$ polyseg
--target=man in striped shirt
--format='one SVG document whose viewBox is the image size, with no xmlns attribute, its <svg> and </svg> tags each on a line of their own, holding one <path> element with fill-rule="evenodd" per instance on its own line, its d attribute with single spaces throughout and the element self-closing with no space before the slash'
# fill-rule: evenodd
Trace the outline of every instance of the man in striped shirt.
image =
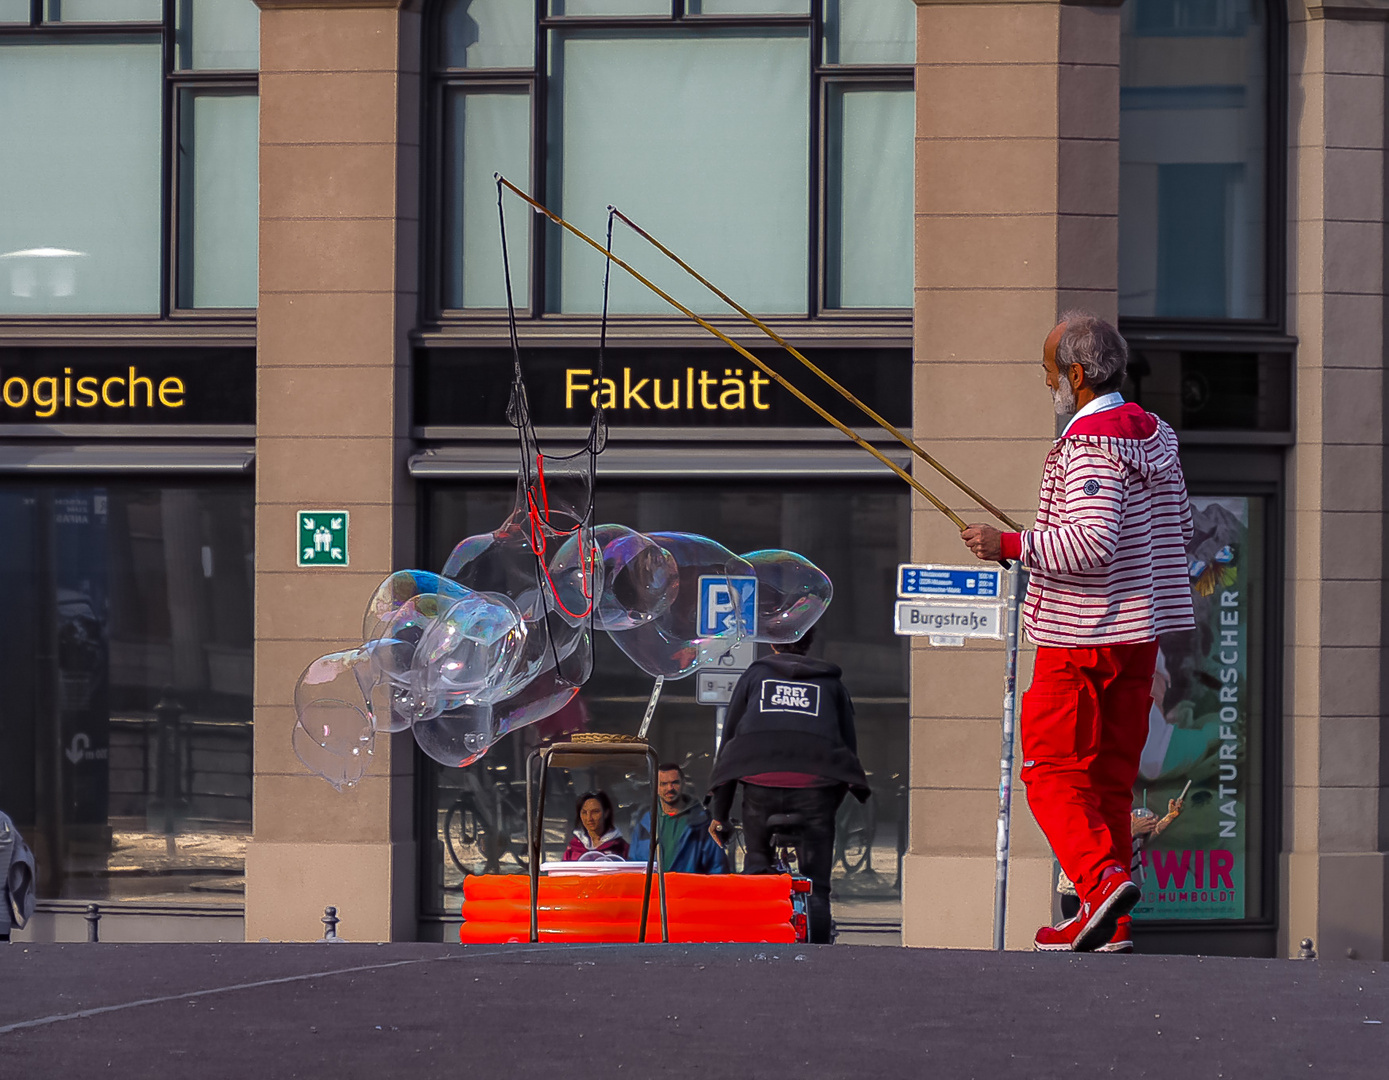
<svg viewBox="0 0 1389 1080">
<path fill-rule="evenodd" d="M 1141 895 L 1129 875 L 1132 792 L 1146 735 L 1158 635 L 1194 627 L 1185 549 L 1192 534 L 1192 520 L 1175 436 L 1169 425 L 1119 395 L 1127 365 L 1127 345 L 1114 327 L 1089 313 L 1071 312 L 1051 331 L 1044 344 L 1043 365 L 1057 414 L 1070 419 L 1045 460 L 1035 528 L 1019 533 L 1001 533 L 988 525 L 971 525 L 962 535 L 966 545 L 980 560 L 1018 559 L 1033 573 L 1023 611 L 1024 629 L 1038 648 L 1032 686 L 1023 697 L 1020 726 L 1029 807 L 1082 900 L 1079 915 L 1057 927 L 1042 927 L 1034 942 L 1038 950 L 1121 951 L 1130 944 L 1128 913 Z"/>
</svg>

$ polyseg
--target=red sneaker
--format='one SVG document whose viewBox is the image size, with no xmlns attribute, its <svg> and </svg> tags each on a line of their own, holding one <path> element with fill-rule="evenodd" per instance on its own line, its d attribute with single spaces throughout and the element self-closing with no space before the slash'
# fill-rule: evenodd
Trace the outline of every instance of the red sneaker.
<svg viewBox="0 0 1389 1080">
<path fill-rule="evenodd" d="M 1072 918 L 1054 927 L 1046 926 L 1039 929 L 1034 938 L 1034 951 L 1073 951 L 1073 941 L 1079 927 L 1078 919 Z M 1134 951 L 1131 930 L 1131 917 L 1125 916 L 1119 919 L 1111 940 L 1093 951 L 1104 953 L 1126 953 Z"/>
<path fill-rule="evenodd" d="M 1076 918 L 1080 926 L 1073 936 L 1071 947 L 1076 952 L 1093 952 L 1113 939 L 1119 918 L 1127 915 L 1140 899 L 1141 891 L 1126 871 L 1118 867 L 1111 867 L 1102 877 L 1100 883 L 1084 901 Z"/>
<path fill-rule="evenodd" d="M 1056 926 L 1044 926 L 1039 929 L 1034 938 L 1034 951 L 1072 951 L 1072 942 L 1079 925 L 1077 918 L 1072 918 Z"/>
<path fill-rule="evenodd" d="M 1129 953 L 1133 951 L 1133 945 L 1131 929 L 1132 919 L 1128 916 L 1123 916 L 1118 921 L 1114 933 L 1109 942 L 1098 947 L 1095 951 L 1101 953 Z"/>
</svg>

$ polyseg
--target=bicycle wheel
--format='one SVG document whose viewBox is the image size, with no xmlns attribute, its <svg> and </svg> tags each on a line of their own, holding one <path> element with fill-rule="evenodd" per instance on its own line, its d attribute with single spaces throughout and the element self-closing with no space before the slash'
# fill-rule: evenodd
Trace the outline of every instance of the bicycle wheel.
<svg viewBox="0 0 1389 1080">
<path fill-rule="evenodd" d="M 490 838 L 484 823 L 468 799 L 459 799 L 451 805 L 445 816 L 444 827 L 444 838 L 449 857 L 457 869 L 464 875 L 481 873 L 485 871 L 489 862 L 488 849 Z"/>
<path fill-rule="evenodd" d="M 856 799 L 845 799 L 836 826 L 836 847 L 838 859 L 848 874 L 856 873 L 865 869 L 871 871 L 871 856 L 873 839 L 876 828 L 876 811 L 871 796 L 867 803 L 860 804 Z"/>
</svg>

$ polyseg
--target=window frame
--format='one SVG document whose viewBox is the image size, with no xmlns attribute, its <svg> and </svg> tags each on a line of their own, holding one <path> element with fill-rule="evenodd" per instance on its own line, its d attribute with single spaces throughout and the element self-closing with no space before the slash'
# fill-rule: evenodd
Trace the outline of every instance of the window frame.
<svg viewBox="0 0 1389 1080">
<path fill-rule="evenodd" d="M 30 0 L 29 23 L 0 23 L 0 39 L 42 38 L 47 39 L 145 36 L 160 39 L 163 71 L 161 75 L 160 252 L 159 311 L 150 313 L 130 314 L 92 313 L 37 314 L 0 314 L 0 335 L 9 328 L 52 327 L 56 337 L 65 337 L 64 331 L 100 326 L 106 336 L 131 337 L 172 328 L 181 322 L 211 330 L 214 323 L 226 324 L 226 342 L 242 343 L 249 336 L 253 339 L 257 308 L 224 308 L 180 306 L 178 301 L 179 263 L 179 99 L 182 91 L 209 88 L 259 95 L 259 69 L 179 69 L 177 65 L 177 0 L 162 0 L 159 21 L 91 22 L 55 21 L 45 18 L 45 0 Z"/>
<path fill-rule="evenodd" d="M 909 339 L 912 308 L 832 308 L 828 306 L 826 187 L 827 136 L 825 102 L 828 84 L 865 83 L 914 91 L 914 64 L 831 64 L 824 62 L 824 0 L 808 0 L 807 14 L 700 15 L 687 13 L 688 0 L 671 0 L 669 15 L 549 15 L 550 0 L 533 0 L 535 33 L 531 68 L 452 68 L 444 66 L 442 29 L 445 2 L 433 0 L 422 22 L 423 85 L 421 198 L 422 202 L 420 325 L 426 332 L 494 327 L 506 309 L 444 307 L 444 120 L 446 95 L 457 90 L 528 88 L 531 110 L 529 191 L 537 201 L 546 202 L 549 76 L 546 72 L 551 30 L 682 30 L 785 28 L 807 30 L 810 52 L 809 108 L 810 144 L 806 175 L 808 200 L 806 310 L 770 319 L 803 331 L 840 334 L 851 326 L 877 326 L 877 331 L 899 329 L 895 336 Z M 529 304 L 517 308 L 518 319 L 585 326 L 594 319 L 590 316 L 547 310 L 546 228 L 530 231 Z M 645 325 L 683 323 L 682 315 L 613 317 Z"/>
<path fill-rule="evenodd" d="M 1119 329 L 1132 344 L 1148 344 L 1169 340 L 1174 334 L 1197 341 L 1226 341 L 1243 336 L 1264 340 L 1275 336 L 1279 345 L 1291 352 L 1297 340 L 1286 334 L 1287 302 L 1288 81 L 1288 18 L 1285 0 L 1250 0 L 1262 4 L 1266 20 L 1265 146 L 1264 190 L 1265 210 L 1264 237 L 1265 249 L 1264 316 L 1256 319 L 1143 316 L 1119 316 Z"/>
</svg>

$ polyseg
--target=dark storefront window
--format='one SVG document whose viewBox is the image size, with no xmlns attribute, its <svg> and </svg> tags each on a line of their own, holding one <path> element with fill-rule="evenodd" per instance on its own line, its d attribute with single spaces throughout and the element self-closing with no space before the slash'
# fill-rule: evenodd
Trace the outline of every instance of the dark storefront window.
<svg viewBox="0 0 1389 1080">
<path fill-rule="evenodd" d="M 856 706 L 860 753 L 874 792 L 866 807 L 849 798 L 841 809 L 834 883 L 835 916 L 841 925 L 895 925 L 900 919 L 900 866 L 906 838 L 908 774 L 908 669 L 906 641 L 893 635 L 891 613 L 895 567 L 908 557 L 908 497 L 904 488 L 879 482 L 807 484 L 713 484 L 672 480 L 640 484 L 611 482 L 599 486 L 597 517 L 643 530 L 692 530 L 715 538 L 736 552 L 779 546 L 799 551 L 820 565 L 833 579 L 836 597 L 822 620 L 814 653 L 841 665 Z M 476 764 L 460 771 L 423 761 L 425 916 L 458 916 L 463 877 L 475 873 L 520 873 L 525 865 L 525 758 L 532 748 L 568 730 L 635 734 L 653 683 L 600 632 L 593 676 L 570 708 L 507 737 Z M 715 748 L 715 709 L 695 702 L 693 678 L 666 684 L 650 733 L 660 758 L 686 767 L 688 791 L 697 799 L 704 795 Z M 427 565 L 439 567 L 458 539 L 494 529 L 511 509 L 515 489 L 441 484 L 429 488 Z M 593 784 L 604 786 L 619 804 L 618 825 L 629 835 L 632 816 L 648 796 L 643 769 L 629 775 L 618 769 L 568 776 L 559 770 L 547 820 L 547 857 L 556 859 L 572 823 L 574 794 Z"/>
<path fill-rule="evenodd" d="M 9 616 L 0 628 L 0 662 L 6 693 L 0 701 L 0 807 L 14 818 L 38 857 L 40 897 L 242 903 L 245 850 L 251 828 L 253 492 L 246 483 L 156 485 L 148 482 L 90 480 L 59 484 L 0 482 L 0 578 Z"/>
<path fill-rule="evenodd" d="M 431 130 L 437 131 L 430 201 L 440 227 L 432 259 L 432 307 L 439 313 L 504 307 L 494 172 L 500 171 L 589 234 L 601 238 L 608 204 L 621 208 L 751 310 L 806 316 L 834 309 L 898 311 L 910 307 L 912 191 L 914 7 L 909 0 L 711 0 L 553 3 L 538 25 L 531 5 L 493 0 L 449 0 L 436 6 L 429 37 Z M 601 266 L 583 243 L 549 223 L 537 230 L 518 201 L 508 216 L 511 266 L 518 307 L 530 313 L 595 313 L 601 305 Z M 635 263 L 658 284 L 697 311 L 721 305 L 673 266 L 644 253 Z M 665 303 L 620 273 L 612 279 L 612 309 L 627 314 L 667 314 Z M 615 239 L 615 249 L 632 257 L 635 236 Z"/>
<path fill-rule="evenodd" d="M 0 181 L 7 205 L 0 219 L 0 315 L 168 315 L 172 309 L 254 309 L 257 286 L 259 10 L 253 0 L 51 0 L 0 9 Z"/>
</svg>

